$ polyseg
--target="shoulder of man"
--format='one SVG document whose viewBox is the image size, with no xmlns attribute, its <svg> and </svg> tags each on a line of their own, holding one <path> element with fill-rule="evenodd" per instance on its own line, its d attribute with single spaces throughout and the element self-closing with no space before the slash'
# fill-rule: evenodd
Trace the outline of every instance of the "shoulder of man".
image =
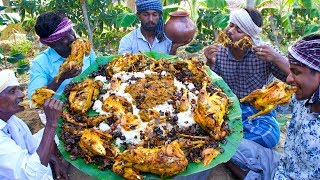
<svg viewBox="0 0 320 180">
<path fill-rule="evenodd" d="M 10 123 L 19 124 L 26 130 L 30 130 L 26 123 L 21 119 L 15 115 L 13 115 L 9 120 L 12 122 Z"/>
<path fill-rule="evenodd" d="M 33 60 L 33 62 L 40 62 L 45 60 L 49 60 L 49 52 L 51 48 L 49 47 L 43 51 L 39 53 L 40 54 L 36 56 Z"/>
<path fill-rule="evenodd" d="M 132 40 L 133 38 L 137 38 L 137 33 L 138 29 L 139 28 L 135 29 L 130 32 L 121 38 L 122 41 L 123 39 L 126 40 L 124 39 L 128 40 Z"/>
</svg>

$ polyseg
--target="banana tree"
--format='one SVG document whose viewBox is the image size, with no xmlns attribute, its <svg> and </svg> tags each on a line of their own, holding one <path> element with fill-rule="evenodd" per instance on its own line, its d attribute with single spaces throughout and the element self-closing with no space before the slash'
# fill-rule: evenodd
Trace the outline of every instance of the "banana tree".
<svg viewBox="0 0 320 180">
<path fill-rule="evenodd" d="M 14 16 L 8 13 L 0 13 L 0 25 L 6 25 L 10 23 L 16 23 L 20 21 Z M 0 6 L 0 11 L 7 9 L 7 6 Z"/>
</svg>

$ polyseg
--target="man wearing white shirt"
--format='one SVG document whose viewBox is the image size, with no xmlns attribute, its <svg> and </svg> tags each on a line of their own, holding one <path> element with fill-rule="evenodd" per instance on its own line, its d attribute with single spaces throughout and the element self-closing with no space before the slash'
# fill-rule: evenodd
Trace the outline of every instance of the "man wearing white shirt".
<svg viewBox="0 0 320 180">
<path fill-rule="evenodd" d="M 0 71 L 0 150 L 0 179 L 53 179 L 52 173 L 49 164 L 50 161 L 54 163 L 53 165 L 55 170 L 56 178 L 63 178 L 67 179 L 66 168 L 61 167 L 55 156 L 54 150 L 56 147 L 54 140 L 55 132 L 62 109 L 62 102 L 55 99 L 48 99 L 46 100 L 43 108 L 47 118 L 47 123 L 43 131 L 42 138 L 39 140 L 34 137 L 25 123 L 19 118 L 13 115 L 24 110 L 24 106 L 20 105 L 25 95 L 20 90 L 18 81 L 14 74 L 14 72 L 10 70 Z"/>
</svg>

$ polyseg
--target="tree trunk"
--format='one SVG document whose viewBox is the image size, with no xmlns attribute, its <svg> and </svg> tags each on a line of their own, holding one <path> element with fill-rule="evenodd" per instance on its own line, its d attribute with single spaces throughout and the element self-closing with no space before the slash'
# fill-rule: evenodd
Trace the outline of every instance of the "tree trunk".
<svg viewBox="0 0 320 180">
<path fill-rule="evenodd" d="M 246 7 L 254 8 L 255 6 L 255 0 L 246 0 Z"/>
<path fill-rule="evenodd" d="M 136 11 L 136 9 L 135 0 L 128 0 L 126 4 L 128 8 L 129 7 L 131 9 L 134 14 Z"/>
<path fill-rule="evenodd" d="M 89 40 L 92 46 L 92 49 L 94 49 L 93 42 L 93 33 L 90 26 L 90 22 L 89 22 L 87 10 L 86 5 L 86 1 L 84 0 L 80 0 L 82 11 L 84 17 L 85 23 L 87 29 Z"/>
<path fill-rule="evenodd" d="M 7 12 L 11 12 L 11 10 L 9 6 L 10 0 L 2 0 L 3 4 L 3 6 L 4 6 L 8 7 L 3 11 Z"/>
</svg>

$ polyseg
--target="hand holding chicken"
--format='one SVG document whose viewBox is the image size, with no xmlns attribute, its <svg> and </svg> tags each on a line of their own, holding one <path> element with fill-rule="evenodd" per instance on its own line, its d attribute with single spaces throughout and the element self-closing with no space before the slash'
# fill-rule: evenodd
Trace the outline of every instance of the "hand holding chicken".
<svg viewBox="0 0 320 180">
<path fill-rule="evenodd" d="M 44 104 L 45 100 L 51 98 L 55 93 L 56 92 L 50 89 L 48 89 L 44 86 L 45 87 L 42 87 L 36 90 L 35 91 L 32 95 L 31 98 L 31 104 L 32 108 L 42 108 L 43 104 Z"/>
<path fill-rule="evenodd" d="M 297 89 L 296 87 L 291 87 L 287 85 L 284 82 L 276 81 L 261 89 L 258 89 L 252 92 L 248 95 L 240 100 L 240 102 L 242 102 L 249 101 L 256 109 L 260 110 L 258 113 L 248 117 L 250 118 L 248 119 L 252 119 L 258 116 L 265 114 L 269 112 L 277 106 L 275 105 L 281 105 L 288 104 L 290 99 L 292 95 Z"/>
<path fill-rule="evenodd" d="M 58 82 L 61 75 L 67 71 L 69 71 L 73 69 L 81 69 L 83 64 L 83 59 L 84 55 L 89 55 L 91 47 L 91 45 L 89 41 L 85 39 L 78 39 L 72 43 L 71 48 L 71 53 L 67 58 L 62 64 L 62 65 L 60 66 L 59 73 L 56 77 L 56 82 Z"/>
</svg>

